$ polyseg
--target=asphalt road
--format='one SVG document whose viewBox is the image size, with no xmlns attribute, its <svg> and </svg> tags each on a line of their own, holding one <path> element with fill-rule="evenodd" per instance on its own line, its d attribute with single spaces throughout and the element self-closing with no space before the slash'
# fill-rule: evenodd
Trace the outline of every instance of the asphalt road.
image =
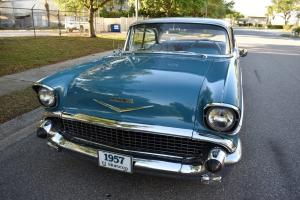
<svg viewBox="0 0 300 200">
<path fill-rule="evenodd" d="M 241 162 L 235 166 L 231 174 L 224 179 L 222 183 L 214 185 L 203 185 L 196 181 L 155 177 L 137 174 L 129 175 L 99 168 L 92 162 L 64 152 L 58 153 L 48 148 L 43 140 L 35 137 L 33 128 L 29 127 L 27 131 L 28 136 L 15 142 L 12 137 L 9 141 L 10 145 L 0 150 L 0 199 L 85 199 L 219 199 L 239 200 L 280 199 L 300 199 L 300 153 L 299 149 L 300 137 L 300 41 L 291 39 L 278 37 L 272 33 L 257 31 L 237 30 L 239 45 L 248 48 L 249 52 L 248 56 L 240 61 L 243 71 L 245 111 L 243 128 L 240 134 L 243 142 L 243 156 Z"/>
</svg>

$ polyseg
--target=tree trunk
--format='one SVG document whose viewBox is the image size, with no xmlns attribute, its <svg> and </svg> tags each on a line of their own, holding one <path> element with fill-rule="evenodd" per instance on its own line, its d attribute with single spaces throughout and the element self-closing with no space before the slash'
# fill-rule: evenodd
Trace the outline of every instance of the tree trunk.
<svg viewBox="0 0 300 200">
<path fill-rule="evenodd" d="M 95 8 L 94 10 L 93 5 L 90 5 L 89 12 L 89 28 L 90 26 L 89 33 L 89 37 L 96 37 L 94 26 L 94 16 Z"/>
<path fill-rule="evenodd" d="M 285 25 L 288 25 L 289 20 L 291 16 L 292 15 L 288 12 L 286 12 L 285 14 L 284 12 L 284 17 Z"/>
<path fill-rule="evenodd" d="M 47 12 L 47 20 L 48 24 L 47 22 L 48 27 L 50 27 L 50 14 L 48 10 Z"/>
<path fill-rule="evenodd" d="M 284 19 L 285 23 L 284 21 L 286 27 L 287 24 L 288 26 L 288 19 L 287 15 L 284 15 Z"/>
</svg>

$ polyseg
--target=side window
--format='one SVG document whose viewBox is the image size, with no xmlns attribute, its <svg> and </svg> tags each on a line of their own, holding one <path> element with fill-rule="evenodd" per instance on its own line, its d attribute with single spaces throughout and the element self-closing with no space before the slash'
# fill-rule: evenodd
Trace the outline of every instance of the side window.
<svg viewBox="0 0 300 200">
<path fill-rule="evenodd" d="M 155 31 L 152 29 L 146 29 L 144 41 L 144 49 L 148 49 L 149 48 L 156 43 L 156 38 Z"/>
<path fill-rule="evenodd" d="M 132 42 L 131 46 L 131 50 L 136 50 L 142 48 L 142 45 L 144 33 L 144 27 L 136 27 L 135 29 L 134 27 L 133 34 Z"/>
<path fill-rule="evenodd" d="M 154 29 L 150 28 L 146 28 L 146 30 L 144 26 L 141 26 L 133 28 L 133 33 L 131 33 L 132 36 L 130 40 L 131 40 L 131 46 L 130 50 L 135 51 L 133 50 L 143 49 L 147 49 L 149 48 L 156 43 L 156 33 Z"/>
</svg>

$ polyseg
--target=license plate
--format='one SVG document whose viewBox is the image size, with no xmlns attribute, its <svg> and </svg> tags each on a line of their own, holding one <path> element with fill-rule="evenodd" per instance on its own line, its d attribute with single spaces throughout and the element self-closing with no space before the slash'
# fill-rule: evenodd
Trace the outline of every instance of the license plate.
<svg viewBox="0 0 300 200">
<path fill-rule="evenodd" d="M 132 157 L 119 154 L 105 151 L 98 151 L 98 154 L 99 166 L 112 169 L 129 173 L 132 173 Z"/>
</svg>

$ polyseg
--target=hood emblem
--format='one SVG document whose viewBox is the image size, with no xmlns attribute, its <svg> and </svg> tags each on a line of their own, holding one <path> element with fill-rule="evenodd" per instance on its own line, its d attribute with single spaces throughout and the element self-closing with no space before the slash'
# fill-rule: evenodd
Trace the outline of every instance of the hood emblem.
<svg viewBox="0 0 300 200">
<path fill-rule="evenodd" d="M 134 103 L 133 99 L 121 98 L 113 97 L 115 98 L 111 98 L 110 101 L 116 102 L 125 103 L 133 104 Z"/>
<path fill-rule="evenodd" d="M 155 106 L 154 105 L 144 106 L 139 107 L 127 108 L 119 108 L 112 105 L 106 103 L 102 101 L 95 99 L 92 100 L 99 104 L 112 110 L 119 113 L 134 111 L 139 110 L 150 108 Z"/>
</svg>

